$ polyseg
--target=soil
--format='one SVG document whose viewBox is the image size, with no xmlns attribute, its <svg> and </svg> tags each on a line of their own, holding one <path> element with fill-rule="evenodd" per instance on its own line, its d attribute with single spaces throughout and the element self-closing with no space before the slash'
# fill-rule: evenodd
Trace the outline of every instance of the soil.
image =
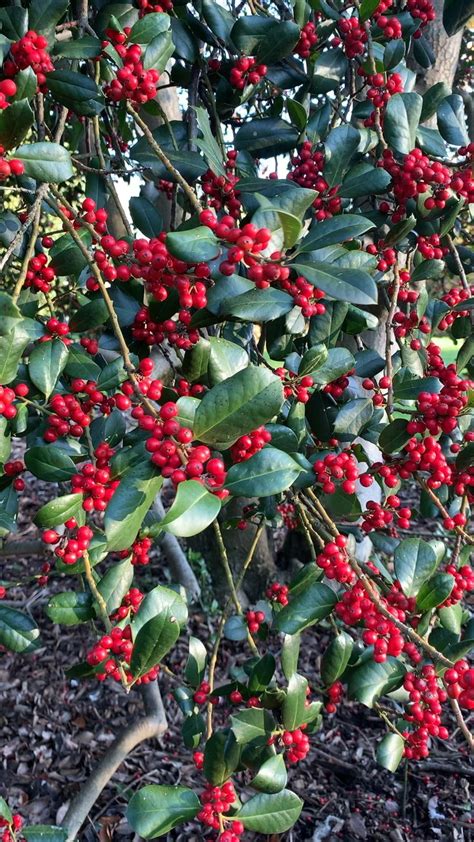
<svg viewBox="0 0 474 842">
<path fill-rule="evenodd" d="M 54 626 L 44 614 L 44 605 L 53 592 L 72 588 L 71 580 L 52 579 L 46 588 L 19 587 L 9 591 L 9 600 L 31 613 L 40 625 L 44 647 L 28 657 L 0 652 L 0 794 L 32 824 L 60 823 L 69 801 L 121 727 L 142 711 L 139 693 L 126 694 L 117 684 L 66 679 L 65 669 L 81 660 L 94 639 L 92 630 L 83 626 L 69 628 Z M 437 742 L 428 761 L 401 766 L 395 775 L 385 771 L 375 761 L 376 746 L 386 729 L 376 714 L 360 705 L 345 702 L 333 716 L 325 715 L 322 729 L 311 737 L 311 751 L 305 760 L 290 770 L 289 787 L 305 798 L 305 806 L 299 823 L 280 839 L 296 842 L 300 840 L 362 842 L 463 841 L 474 839 L 474 826 L 471 822 L 469 789 L 474 773 L 459 733 L 445 743 Z M 124 816 L 128 799 L 135 790 L 147 784 L 187 784 L 199 791 L 204 784 L 180 738 L 181 714 L 171 696 L 172 685 L 165 673 L 159 677 L 170 728 L 164 739 L 137 746 L 103 792 L 80 835 L 80 840 L 137 840 Z M 23 495 L 19 534 L 22 540 L 36 537 L 36 527 L 29 525 L 45 491 L 40 484 Z M 303 673 L 317 676 L 317 661 L 328 640 L 320 628 L 305 633 Z M 0 577 L 12 579 L 12 569 L 21 580 L 40 572 L 41 558 L 0 559 Z M 164 580 L 164 571 L 158 556 L 137 578 L 145 588 Z M 206 640 L 215 620 L 209 607 L 193 618 L 193 632 Z M 207 837 L 201 825 L 190 825 L 183 831 L 175 830 L 166 838 L 194 842 Z M 237 644 L 225 643 L 221 654 L 222 664 L 234 661 L 238 655 Z M 178 672 L 186 656 L 185 642 L 174 652 L 170 665 Z M 247 833 L 243 839 L 264 839 L 276 842 L 276 838 Z"/>
</svg>

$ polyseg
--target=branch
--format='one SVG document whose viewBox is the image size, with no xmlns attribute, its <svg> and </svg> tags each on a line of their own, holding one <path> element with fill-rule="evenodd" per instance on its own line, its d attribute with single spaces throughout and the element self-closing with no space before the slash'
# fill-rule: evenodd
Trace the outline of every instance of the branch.
<svg viewBox="0 0 474 842">
<path fill-rule="evenodd" d="M 187 592 L 189 602 L 193 602 L 199 599 L 201 591 L 198 581 L 177 538 L 170 533 L 164 533 L 160 540 L 160 545 L 163 551 L 169 566 L 171 574 L 173 580 L 184 587 Z M 165 511 L 161 499 L 157 496 L 152 507 L 152 511 L 162 519 L 165 515 Z"/>
<path fill-rule="evenodd" d="M 394 273 L 394 280 L 389 312 L 387 317 L 386 326 L 386 335 L 385 358 L 386 365 L 385 368 L 387 377 L 391 380 L 388 388 L 386 410 L 389 421 L 392 421 L 393 403 L 393 387 L 392 383 L 393 377 L 392 347 L 392 332 L 394 315 L 397 307 L 397 303 L 400 286 L 400 278 L 397 266 Z"/>
<path fill-rule="evenodd" d="M 465 721 L 457 699 L 453 698 L 450 698 L 450 703 L 456 719 L 458 725 L 466 740 L 471 752 L 474 752 L 474 737 L 471 733 L 466 722 Z"/>
<path fill-rule="evenodd" d="M 168 727 L 164 708 L 158 684 L 154 682 L 143 686 L 141 690 L 146 716 L 137 719 L 123 728 L 117 736 L 76 796 L 72 800 L 62 822 L 62 826 L 68 831 L 67 842 L 73 842 L 100 794 L 107 785 L 121 764 L 135 747 L 143 741 L 158 737 L 165 733 Z"/>
<path fill-rule="evenodd" d="M 202 207 L 193 189 L 174 166 L 166 155 L 153 136 L 152 132 L 130 103 L 127 103 L 127 110 L 141 129 L 149 144 L 157 156 L 181 187 L 188 198 L 192 206 L 197 213 L 202 212 Z"/>
</svg>

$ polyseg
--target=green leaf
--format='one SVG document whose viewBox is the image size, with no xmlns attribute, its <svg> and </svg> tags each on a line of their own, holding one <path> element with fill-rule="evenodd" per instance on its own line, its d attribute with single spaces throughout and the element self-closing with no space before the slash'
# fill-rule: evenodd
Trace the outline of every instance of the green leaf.
<svg viewBox="0 0 474 842">
<path fill-rule="evenodd" d="M 69 7 L 67 0 L 32 0 L 28 8 L 29 18 L 29 28 L 41 33 L 51 33 L 54 29 L 55 25 L 59 22 Z"/>
<path fill-rule="evenodd" d="M 230 716 L 231 727 L 236 740 L 239 744 L 246 744 L 251 743 L 253 747 L 261 746 L 265 745 L 275 727 L 275 722 L 273 717 L 269 711 L 263 708 L 251 708 Z"/>
<path fill-rule="evenodd" d="M 353 156 L 357 150 L 360 140 L 360 132 L 349 125 L 343 125 L 332 129 L 325 141 L 325 158 L 324 177 L 330 188 L 342 183 L 343 178 L 349 167 Z"/>
<path fill-rule="evenodd" d="M 348 664 L 353 650 L 354 642 L 350 635 L 345 632 L 341 632 L 335 636 L 325 651 L 321 663 L 321 677 L 324 685 L 328 686 L 335 682 L 344 672 Z"/>
<path fill-rule="evenodd" d="M 388 733 L 382 740 L 377 747 L 376 756 L 379 764 L 390 771 L 395 772 L 398 767 L 403 756 L 404 748 L 404 739 L 399 735 L 395 733 Z"/>
<path fill-rule="evenodd" d="M 23 352 L 31 340 L 20 322 L 12 331 L 4 336 L 0 336 L 0 383 L 5 386 L 15 379 Z"/>
<path fill-rule="evenodd" d="M 287 772 L 283 754 L 277 754 L 264 762 L 250 784 L 256 789 L 268 793 L 277 793 L 284 789 L 287 783 Z"/>
<path fill-rule="evenodd" d="M 144 197 L 132 197 L 129 202 L 130 215 L 134 224 L 139 230 L 143 234 L 147 237 L 152 238 L 157 236 L 163 230 L 163 218 L 151 201 Z"/>
<path fill-rule="evenodd" d="M 314 73 L 311 85 L 311 94 L 323 94 L 335 90 L 339 87 L 347 69 L 347 60 L 342 50 L 338 48 L 326 50 L 319 55 L 314 65 Z"/>
<path fill-rule="evenodd" d="M 4 336 L 14 329 L 22 318 L 22 314 L 12 299 L 11 296 L 4 292 L 0 292 L 0 335 Z"/>
<path fill-rule="evenodd" d="M 276 617 L 274 625 L 275 630 L 293 635 L 318 622 L 330 614 L 337 600 L 335 592 L 322 582 L 313 582 L 302 592 L 292 598 L 288 605 L 283 607 Z"/>
<path fill-rule="evenodd" d="M 405 55 L 405 45 L 402 39 L 390 41 L 385 45 L 383 56 L 383 64 L 386 70 L 393 70 L 401 62 Z"/>
<path fill-rule="evenodd" d="M 186 663 L 184 675 L 187 682 L 192 688 L 197 688 L 204 677 L 207 660 L 207 652 L 206 648 L 199 638 L 190 636 L 189 643 L 189 652 L 188 659 Z"/>
<path fill-rule="evenodd" d="M 248 688 L 251 693 L 257 693 L 267 689 L 274 675 L 276 667 L 275 659 L 271 653 L 267 653 L 253 663 L 249 673 Z"/>
<path fill-rule="evenodd" d="M 73 332 L 83 332 L 99 326 L 105 323 L 109 316 L 108 310 L 104 300 L 101 298 L 93 300 L 82 306 L 73 314 L 70 320 L 70 327 Z"/>
<path fill-rule="evenodd" d="M 303 356 L 298 369 L 298 376 L 313 375 L 326 362 L 328 355 L 328 349 L 323 343 L 317 343 L 307 350 Z"/>
<path fill-rule="evenodd" d="M 54 54 L 63 57 L 71 59 L 81 59 L 94 58 L 100 55 L 102 47 L 99 39 L 89 35 L 64 42 L 56 42 L 54 49 Z"/>
<path fill-rule="evenodd" d="M 77 345 L 68 345 L 68 357 L 64 371 L 69 377 L 80 378 L 97 381 L 100 376 L 101 370 L 98 364 L 96 364 L 89 354 L 82 350 L 81 346 Z"/>
<path fill-rule="evenodd" d="M 12 820 L 12 813 L 5 800 L 0 796 L 0 817 L 6 819 L 10 824 Z"/>
<path fill-rule="evenodd" d="M 38 640 L 40 632 L 35 622 L 27 615 L 20 612 L 15 609 L 0 604 L 0 644 L 10 651 L 20 653 L 31 651 L 37 647 Z"/>
<path fill-rule="evenodd" d="M 328 353 L 327 360 L 312 374 L 315 384 L 320 385 L 326 385 L 351 370 L 355 365 L 355 361 L 353 356 L 347 349 L 341 348 L 331 348 Z"/>
<path fill-rule="evenodd" d="M 450 595 L 455 583 L 455 579 L 451 574 L 443 573 L 438 573 L 423 584 L 420 589 L 417 596 L 417 609 L 423 613 L 431 609 L 436 607 L 445 601 Z"/>
<path fill-rule="evenodd" d="M 414 92 L 396 94 L 390 98 L 385 110 L 383 131 L 386 141 L 393 150 L 402 154 L 407 154 L 415 147 L 416 135 L 421 114 L 423 101 L 420 95 Z"/>
<path fill-rule="evenodd" d="M 68 347 L 59 339 L 52 340 L 37 344 L 30 355 L 29 359 L 28 370 L 30 378 L 37 388 L 48 398 L 54 390 L 56 383 L 66 364 L 68 353 Z"/>
<path fill-rule="evenodd" d="M 131 44 L 138 44 L 142 47 L 146 47 L 149 44 L 159 35 L 170 29 L 170 19 L 168 15 L 163 13 L 151 13 L 138 20 L 134 24 L 128 37 Z"/>
<path fill-rule="evenodd" d="M 379 446 L 383 452 L 389 454 L 401 451 L 411 437 L 407 430 L 407 421 L 403 419 L 399 418 L 394 420 L 384 427 L 379 437 Z"/>
<path fill-rule="evenodd" d="M 345 242 L 361 235 L 370 229 L 374 227 L 374 223 L 364 216 L 355 214 L 343 214 L 343 215 L 317 222 L 311 229 L 299 247 L 298 253 L 311 251 L 331 245 Z"/>
<path fill-rule="evenodd" d="M 74 175 L 70 154 L 64 147 L 56 143 L 48 142 L 39 142 L 21 146 L 15 151 L 15 157 L 23 162 L 25 169 L 25 175 L 41 182 L 61 183 Z"/>
<path fill-rule="evenodd" d="M 450 631 L 457 635 L 460 635 L 463 615 L 463 608 L 461 603 L 455 603 L 455 604 L 438 609 L 438 614 L 442 627 Z"/>
<path fill-rule="evenodd" d="M 289 680 L 286 695 L 282 705 L 282 715 L 284 729 L 292 731 L 299 727 L 305 721 L 306 701 L 306 693 L 308 686 L 308 682 L 306 678 L 301 675 L 294 673 Z"/>
<path fill-rule="evenodd" d="M 259 158 L 273 157 L 291 151 L 297 143 L 299 132 L 287 122 L 279 118 L 270 117 L 251 120 L 243 125 L 237 132 L 234 141 L 235 148 L 240 151 L 246 151 Z"/>
<path fill-rule="evenodd" d="M 222 152 L 219 145 L 216 140 L 210 124 L 209 116 L 206 110 L 199 106 L 195 108 L 199 128 L 203 135 L 203 138 L 197 138 L 196 143 L 203 152 L 210 167 L 217 176 L 225 176 L 226 172 L 224 166 Z"/>
<path fill-rule="evenodd" d="M 199 799 L 195 792 L 187 787 L 179 786 L 149 785 L 137 791 L 130 800 L 126 812 L 127 821 L 138 835 L 146 839 L 162 836 L 181 823 L 192 820 L 197 814 L 201 807 Z"/>
<path fill-rule="evenodd" d="M 136 678 L 144 674 L 159 663 L 162 658 L 168 653 L 178 639 L 180 632 L 178 621 L 167 610 L 147 621 L 136 634 L 130 664 L 132 675 Z"/>
<path fill-rule="evenodd" d="M 209 492 L 202 484 L 195 480 L 182 481 L 178 486 L 176 496 L 170 508 L 164 518 L 158 524 L 159 529 L 180 537 L 188 537 L 198 534 L 208 527 L 216 519 L 221 507 L 221 501 L 217 496 Z"/>
<path fill-rule="evenodd" d="M 364 196 L 385 192 L 391 180 L 389 173 L 382 168 L 375 168 L 365 162 L 357 164 L 350 169 L 344 179 L 341 186 L 338 191 L 338 195 L 344 198 L 358 198 Z M 344 220 L 349 215 L 342 215 L 344 216 L 332 218 L 334 222 L 339 219 Z M 361 219 L 365 217 L 355 217 Z"/>
<path fill-rule="evenodd" d="M 423 95 L 423 103 L 420 118 L 420 124 L 428 120 L 435 115 L 441 102 L 451 93 L 451 89 L 445 82 L 441 81 L 429 87 Z"/>
<path fill-rule="evenodd" d="M 40 479 L 50 482 L 67 482 L 71 477 L 77 473 L 76 466 L 68 454 L 61 448 L 50 444 L 46 445 L 33 447 L 25 451 L 25 464 L 27 468 L 32 474 Z"/>
<path fill-rule="evenodd" d="M 166 245 L 172 255 L 189 263 L 194 263 L 203 262 L 214 259 L 219 253 L 220 248 L 219 242 L 212 231 L 204 226 L 168 233 L 166 239 Z"/>
<path fill-rule="evenodd" d="M 61 827 L 50 825 L 32 825 L 22 829 L 22 834 L 28 842 L 66 842 L 67 836 L 67 831 Z"/>
<path fill-rule="evenodd" d="M 206 779 L 215 786 L 221 786 L 225 781 L 229 779 L 240 763 L 241 745 L 238 744 L 232 731 L 215 731 L 211 737 L 206 743 L 204 753 L 204 764 L 203 769 Z"/>
<path fill-rule="evenodd" d="M 334 426 L 334 432 L 339 435 L 348 436 L 357 436 L 370 420 L 374 412 L 374 407 L 371 398 L 356 398 L 346 402 L 337 414 Z"/>
<path fill-rule="evenodd" d="M 440 384 L 437 378 L 431 377 L 421 378 L 414 374 L 407 368 L 403 368 L 398 371 L 393 380 L 394 393 L 394 397 L 399 400 L 416 400 L 420 392 L 425 391 L 433 393 L 438 392 L 440 388 Z"/>
<path fill-rule="evenodd" d="M 402 663 L 390 655 L 384 663 L 377 663 L 371 660 L 365 662 L 351 671 L 348 677 L 348 690 L 350 698 L 355 699 L 368 707 L 372 707 L 375 701 L 385 694 L 401 686 L 406 670 Z"/>
<path fill-rule="evenodd" d="M 209 342 L 209 376 L 212 383 L 213 384 L 226 380 L 235 373 L 247 367 L 249 361 L 247 353 L 240 345 L 218 337 L 210 337 Z"/>
<path fill-rule="evenodd" d="M 132 623 L 132 632 L 135 637 L 144 625 L 157 616 L 166 614 L 174 618 L 178 622 L 179 626 L 183 626 L 187 622 L 188 613 L 186 604 L 182 596 L 176 591 L 170 588 L 158 585 L 154 588 L 146 595 L 141 604 L 137 613 L 134 617 Z"/>
<path fill-rule="evenodd" d="M 300 30 L 296 23 L 289 21 L 276 20 L 270 17 L 264 17 L 260 15 L 240 16 L 231 31 L 230 38 L 241 53 L 248 56 L 254 56 L 258 63 L 263 63 L 269 65 L 276 63 L 291 54 L 299 38 Z"/>
<path fill-rule="evenodd" d="M 329 296 L 334 299 L 345 301 L 359 305 L 376 304 L 378 299 L 377 287 L 371 276 L 363 270 L 342 268 L 314 260 L 310 252 L 302 257 L 298 257 L 296 261 L 291 264 L 294 270 L 305 277 Z"/>
<path fill-rule="evenodd" d="M 97 588 L 107 606 L 107 612 L 109 615 L 116 611 L 120 605 L 124 596 L 129 590 L 133 580 L 134 572 L 134 568 L 130 560 L 127 558 L 109 568 L 97 584 Z"/>
<path fill-rule="evenodd" d="M 161 487 L 163 480 L 151 463 L 144 462 L 132 467 L 123 477 L 110 502 L 105 513 L 104 525 L 109 551 L 117 551 L 129 548 L 135 539 L 142 525 L 144 518 L 154 499 Z"/>
<path fill-rule="evenodd" d="M 386 238 L 388 245 L 393 245 L 401 241 L 413 230 L 416 225 L 416 219 L 413 215 L 409 215 L 406 219 L 402 220 L 391 227 Z"/>
<path fill-rule="evenodd" d="M 370 18 L 377 7 L 377 0 L 363 0 L 360 6 L 360 10 L 359 12 L 361 20 L 365 21 Z"/>
<path fill-rule="evenodd" d="M 247 830 L 268 834 L 276 834 L 283 833 L 291 828 L 299 818 L 304 802 L 294 793 L 285 789 L 275 794 L 259 794 L 248 800 L 234 816 L 235 819 L 242 822 Z"/>
<path fill-rule="evenodd" d="M 73 626 L 94 618 L 95 614 L 92 597 L 89 593 L 69 591 L 54 595 L 49 601 L 45 610 L 47 615 L 53 623 L 69 626 Z"/>
<path fill-rule="evenodd" d="M 399 581 L 404 594 L 409 598 L 417 595 L 421 585 L 433 574 L 436 569 L 438 561 L 435 551 L 428 543 L 417 537 L 410 537 L 400 542 L 395 551 L 394 558 L 394 567 L 396 577 Z"/>
<path fill-rule="evenodd" d="M 78 277 L 88 262 L 86 258 L 78 246 L 72 238 L 70 234 L 67 233 L 57 239 L 49 253 L 51 260 L 51 264 L 58 276 L 68 276 L 72 275 Z M 89 231 L 85 230 L 77 232 L 81 240 L 86 247 L 90 246 L 92 239 Z M 76 313 L 74 313 L 70 323 L 73 323 L 76 317 Z M 81 313 L 82 308 L 76 312 Z"/>
<path fill-rule="evenodd" d="M 242 435 L 262 425 L 278 413 L 283 400 L 282 382 L 267 369 L 248 366 L 225 381 L 216 385 L 205 394 L 196 411 L 194 430 L 195 437 L 207 444 L 219 445 L 224 448 L 228 447 Z"/>
<path fill-rule="evenodd" d="M 451 94 L 442 100 L 437 109 L 437 120 L 439 132 L 445 141 L 451 145 L 456 146 L 462 146 L 469 143 L 469 136 L 467 131 L 465 114 L 464 101 L 461 95 L 457 94 Z"/>
<path fill-rule="evenodd" d="M 225 486 L 232 495 L 246 497 L 266 497 L 277 494 L 289 488 L 300 473 L 302 469 L 298 463 L 288 454 L 273 447 L 266 447 L 249 459 L 232 465 L 228 471 Z"/>
<path fill-rule="evenodd" d="M 288 681 L 297 670 L 301 639 L 300 635 L 285 635 L 283 641 L 281 652 L 281 663 L 283 674 Z"/>
<path fill-rule="evenodd" d="M 466 24 L 474 13 L 474 4 L 473 0 L 464 0 L 464 2 L 458 2 L 458 0 L 445 0 L 443 7 L 443 25 L 449 37 L 453 35 Z"/>
<path fill-rule="evenodd" d="M 37 513 L 34 519 L 35 524 L 42 528 L 48 529 L 63 523 L 67 520 L 78 515 L 82 510 L 82 503 L 83 497 L 82 493 L 75 493 L 62 496 L 52 500 L 41 507 Z"/>
<path fill-rule="evenodd" d="M 55 70 L 54 72 L 46 74 L 48 89 L 56 100 L 69 108 L 75 113 L 81 116 L 94 117 L 100 114 L 104 107 L 103 94 L 93 79 L 81 73 L 70 70 Z"/>
<path fill-rule="evenodd" d="M 259 322 L 271 321 L 290 312 L 295 304 L 292 297 L 282 290 L 270 287 L 262 290 L 254 288 L 237 296 L 225 297 L 221 302 L 219 309 L 219 314 L 225 316 L 232 316 L 244 321 Z"/>
<path fill-rule="evenodd" d="M 9 107 L 0 112 L 0 143 L 4 148 L 9 149 L 15 147 L 23 141 L 34 122 L 34 113 L 27 98 L 10 103 Z"/>
</svg>

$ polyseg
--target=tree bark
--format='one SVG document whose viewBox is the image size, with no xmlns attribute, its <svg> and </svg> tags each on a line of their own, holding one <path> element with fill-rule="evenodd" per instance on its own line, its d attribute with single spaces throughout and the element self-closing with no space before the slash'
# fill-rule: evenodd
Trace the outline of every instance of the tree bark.
<svg viewBox="0 0 474 842">
<path fill-rule="evenodd" d="M 424 37 L 433 51 L 435 58 L 434 64 L 426 70 L 420 68 L 412 63 L 412 69 L 417 71 L 416 89 L 421 95 L 430 87 L 436 83 L 443 81 L 452 89 L 458 63 L 462 40 L 463 31 L 461 30 L 452 36 L 448 36 L 444 29 L 442 21 L 443 7 L 443 0 L 433 0 L 433 4 L 436 15 L 436 19 L 428 25 L 424 31 Z"/>
</svg>

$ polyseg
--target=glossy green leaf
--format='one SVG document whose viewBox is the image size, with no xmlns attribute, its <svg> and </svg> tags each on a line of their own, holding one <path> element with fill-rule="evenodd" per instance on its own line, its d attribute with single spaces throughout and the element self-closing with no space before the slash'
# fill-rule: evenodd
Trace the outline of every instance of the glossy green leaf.
<svg viewBox="0 0 474 842">
<path fill-rule="evenodd" d="M 402 663 L 390 655 L 384 663 L 377 663 L 371 660 L 366 661 L 351 671 L 348 677 L 348 690 L 350 698 L 355 699 L 368 707 L 372 707 L 374 703 L 382 696 L 401 686 L 406 670 Z"/>
<path fill-rule="evenodd" d="M 25 464 L 27 468 L 32 474 L 40 479 L 50 482 L 67 482 L 71 477 L 77 473 L 77 469 L 71 458 L 62 448 L 50 444 L 46 445 L 33 447 L 25 451 Z"/>
<path fill-rule="evenodd" d="M 236 739 L 239 744 L 246 744 L 251 743 L 254 747 L 265 745 L 272 732 L 275 727 L 275 722 L 273 717 L 270 712 L 263 708 L 251 708 L 230 716 L 231 727 Z"/>
<path fill-rule="evenodd" d="M 22 834 L 28 842 L 66 842 L 67 836 L 67 831 L 62 827 L 50 825 L 31 825 L 22 829 Z"/>
<path fill-rule="evenodd" d="M 251 785 L 256 789 L 268 793 L 277 793 L 284 789 L 287 783 L 287 772 L 283 754 L 277 754 L 264 762 L 260 768 L 257 774 L 253 779 Z"/>
<path fill-rule="evenodd" d="M 154 499 L 161 487 L 163 480 L 151 463 L 146 461 L 131 468 L 122 479 L 109 504 L 105 513 L 104 522 L 105 533 L 107 538 L 109 551 L 117 551 L 129 548 L 135 539 L 142 524 L 144 518 Z"/>
<path fill-rule="evenodd" d="M 338 413 L 335 420 L 334 429 L 335 433 L 344 436 L 357 436 L 369 422 L 374 412 L 374 407 L 371 398 L 356 398 L 346 402 Z"/>
<path fill-rule="evenodd" d="M 374 223 L 364 216 L 355 214 L 344 214 L 340 216 L 318 222 L 313 226 L 299 247 L 298 252 L 301 253 L 316 250 L 334 244 L 339 244 L 359 236 L 374 227 Z"/>
<path fill-rule="evenodd" d="M 355 362 L 354 358 L 348 350 L 343 348 L 330 348 L 326 361 L 313 373 L 314 382 L 319 385 L 324 385 L 338 378 L 349 371 L 354 368 Z"/>
<path fill-rule="evenodd" d="M 379 446 L 383 452 L 389 454 L 400 451 L 406 444 L 411 437 L 407 430 L 407 421 L 400 418 L 394 420 L 384 427 L 379 437 Z"/>
<path fill-rule="evenodd" d="M 414 92 L 396 94 L 390 98 L 385 110 L 383 131 L 386 141 L 393 150 L 402 154 L 407 154 L 415 147 L 416 133 L 420 119 L 423 101 L 420 95 Z"/>
<path fill-rule="evenodd" d="M 186 663 L 184 675 L 186 680 L 191 687 L 197 687 L 204 678 L 207 660 L 207 651 L 200 639 L 190 635 L 189 644 L 189 652 L 188 659 Z"/>
<path fill-rule="evenodd" d="M 219 242 L 211 230 L 205 226 L 167 233 L 166 243 L 167 247 L 173 256 L 190 263 L 194 263 L 206 261 L 214 259 L 219 253 Z"/>
<path fill-rule="evenodd" d="M 275 794 L 259 794 L 247 801 L 235 815 L 236 819 L 242 822 L 247 830 L 268 834 L 276 834 L 283 833 L 291 828 L 299 818 L 303 805 L 302 800 L 294 793 L 285 789 Z"/>
<path fill-rule="evenodd" d="M 93 79 L 86 75 L 72 70 L 58 69 L 51 73 L 47 74 L 48 89 L 56 100 L 69 108 L 75 113 L 82 116 L 94 117 L 100 114 L 104 107 L 103 94 Z"/>
<path fill-rule="evenodd" d="M 188 480 L 179 484 L 175 499 L 164 518 L 158 524 L 159 529 L 180 537 L 189 537 L 203 531 L 216 519 L 221 507 L 221 501 L 217 496 L 211 493 L 200 483 L 195 480 Z"/>
<path fill-rule="evenodd" d="M 303 676 L 295 672 L 289 679 L 286 695 L 282 705 L 282 714 L 284 729 L 292 731 L 299 727 L 305 720 L 305 713 L 308 683 L 307 679 Z"/>
<path fill-rule="evenodd" d="M 132 197 L 129 201 L 129 208 L 133 223 L 143 235 L 150 238 L 157 237 L 163 228 L 163 219 L 156 207 L 147 197 L 140 196 L 138 197 Z"/>
<path fill-rule="evenodd" d="M 37 344 L 30 355 L 28 369 L 30 378 L 37 388 L 48 398 L 53 391 L 58 379 L 66 364 L 68 355 L 68 347 L 59 339 L 53 339 L 53 340 Z"/>
<path fill-rule="evenodd" d="M 205 394 L 196 411 L 194 430 L 195 437 L 207 444 L 220 445 L 225 448 L 230 446 L 236 439 L 268 421 L 279 412 L 283 399 L 281 380 L 266 369 L 248 366 L 225 381 L 216 385 Z"/>
<path fill-rule="evenodd" d="M 129 802 L 126 813 L 127 820 L 135 832 L 143 838 L 147 839 L 165 835 L 176 826 L 184 822 L 191 821 L 197 814 L 201 807 L 199 799 L 195 792 L 188 787 L 157 785 L 146 786 L 134 793 Z"/>
<path fill-rule="evenodd" d="M 293 635 L 318 622 L 330 614 L 337 600 L 335 592 L 322 582 L 313 582 L 299 594 L 291 599 L 288 605 L 283 607 L 275 619 L 274 628 L 278 631 Z"/>
<path fill-rule="evenodd" d="M 23 141 L 27 135 L 34 121 L 34 113 L 29 102 L 26 98 L 11 103 L 8 108 L 3 109 L 0 113 L 0 143 L 4 148 L 9 149 L 15 147 Z"/>
<path fill-rule="evenodd" d="M 214 384 L 226 380 L 238 371 L 246 368 L 249 362 L 248 356 L 245 350 L 240 345 L 218 337 L 210 337 L 209 344 L 209 365 L 208 367 L 210 380 Z"/>
<path fill-rule="evenodd" d="M 405 595 L 409 597 L 417 596 L 420 586 L 435 572 L 438 562 L 436 554 L 428 542 L 416 537 L 410 537 L 400 542 L 395 551 L 394 558 L 394 564 L 395 574 Z"/>
<path fill-rule="evenodd" d="M 360 133 L 350 125 L 346 124 L 332 129 L 325 141 L 325 157 L 324 178 L 328 183 L 330 188 L 341 184 L 345 174 L 349 168 L 351 160 L 358 148 L 360 140 Z"/>
<path fill-rule="evenodd" d="M 332 298 L 360 305 L 376 304 L 378 299 L 377 287 L 371 276 L 363 270 L 341 268 L 321 262 L 312 258 L 311 252 L 297 258 L 291 265 L 296 272 L 302 275 Z"/>
<path fill-rule="evenodd" d="M 267 322 L 289 313 L 294 306 L 294 302 L 290 295 L 279 289 L 271 288 L 261 290 L 254 288 L 234 297 L 225 297 L 221 302 L 219 310 L 221 315 L 230 316 L 246 321 L 257 322 Z"/>
<path fill-rule="evenodd" d="M 97 584 L 97 588 L 103 599 L 107 607 L 107 613 L 110 615 L 119 608 L 123 598 L 129 590 L 133 581 L 134 569 L 130 559 L 126 558 L 109 568 Z"/>
<path fill-rule="evenodd" d="M 333 639 L 325 651 L 321 663 L 321 676 L 322 680 L 326 686 L 333 684 L 344 672 L 348 664 L 353 650 L 354 642 L 350 635 L 345 632 L 340 632 Z"/>
<path fill-rule="evenodd" d="M 15 153 L 15 157 L 22 161 L 25 169 L 25 174 L 38 181 L 43 182 L 60 183 L 70 178 L 74 175 L 70 154 L 63 146 L 50 142 L 39 142 L 18 147 Z"/>
<path fill-rule="evenodd" d="M 445 573 L 439 573 L 423 583 L 417 595 L 417 608 L 423 613 L 431 609 L 436 607 L 445 601 L 450 595 L 455 583 L 455 579 L 451 574 Z"/>
<path fill-rule="evenodd" d="M 40 632 L 35 622 L 27 615 L 11 607 L 0 604 L 0 644 L 8 650 L 12 652 L 20 653 L 32 651 L 37 647 L 38 640 Z"/>
<path fill-rule="evenodd" d="M 41 507 L 37 513 L 34 519 L 35 524 L 42 528 L 48 529 L 64 523 L 67 520 L 78 515 L 82 510 L 82 505 L 83 495 L 80 493 L 74 493 L 59 497 L 50 501 Z"/>
<path fill-rule="evenodd" d="M 403 756 L 404 748 L 404 740 L 399 734 L 393 733 L 388 733 L 382 740 L 377 747 L 376 756 L 379 764 L 390 771 L 395 772 L 398 767 Z"/>
<path fill-rule="evenodd" d="M 47 605 L 45 610 L 47 615 L 53 623 L 69 626 L 73 626 L 91 619 L 95 618 L 95 612 L 92 597 L 89 593 L 71 591 L 68 591 L 52 596 Z"/>
<path fill-rule="evenodd" d="M 235 496 L 250 497 L 265 497 L 280 493 L 290 487 L 301 471 L 301 467 L 289 454 L 272 447 L 266 447 L 248 459 L 231 466 L 227 474 L 225 485 L 226 489 Z"/>
<path fill-rule="evenodd" d="M 451 94 L 442 100 L 437 109 L 437 120 L 439 132 L 445 141 L 451 145 L 456 146 L 462 146 L 470 142 L 466 124 L 464 101 L 460 94 Z"/>
</svg>

